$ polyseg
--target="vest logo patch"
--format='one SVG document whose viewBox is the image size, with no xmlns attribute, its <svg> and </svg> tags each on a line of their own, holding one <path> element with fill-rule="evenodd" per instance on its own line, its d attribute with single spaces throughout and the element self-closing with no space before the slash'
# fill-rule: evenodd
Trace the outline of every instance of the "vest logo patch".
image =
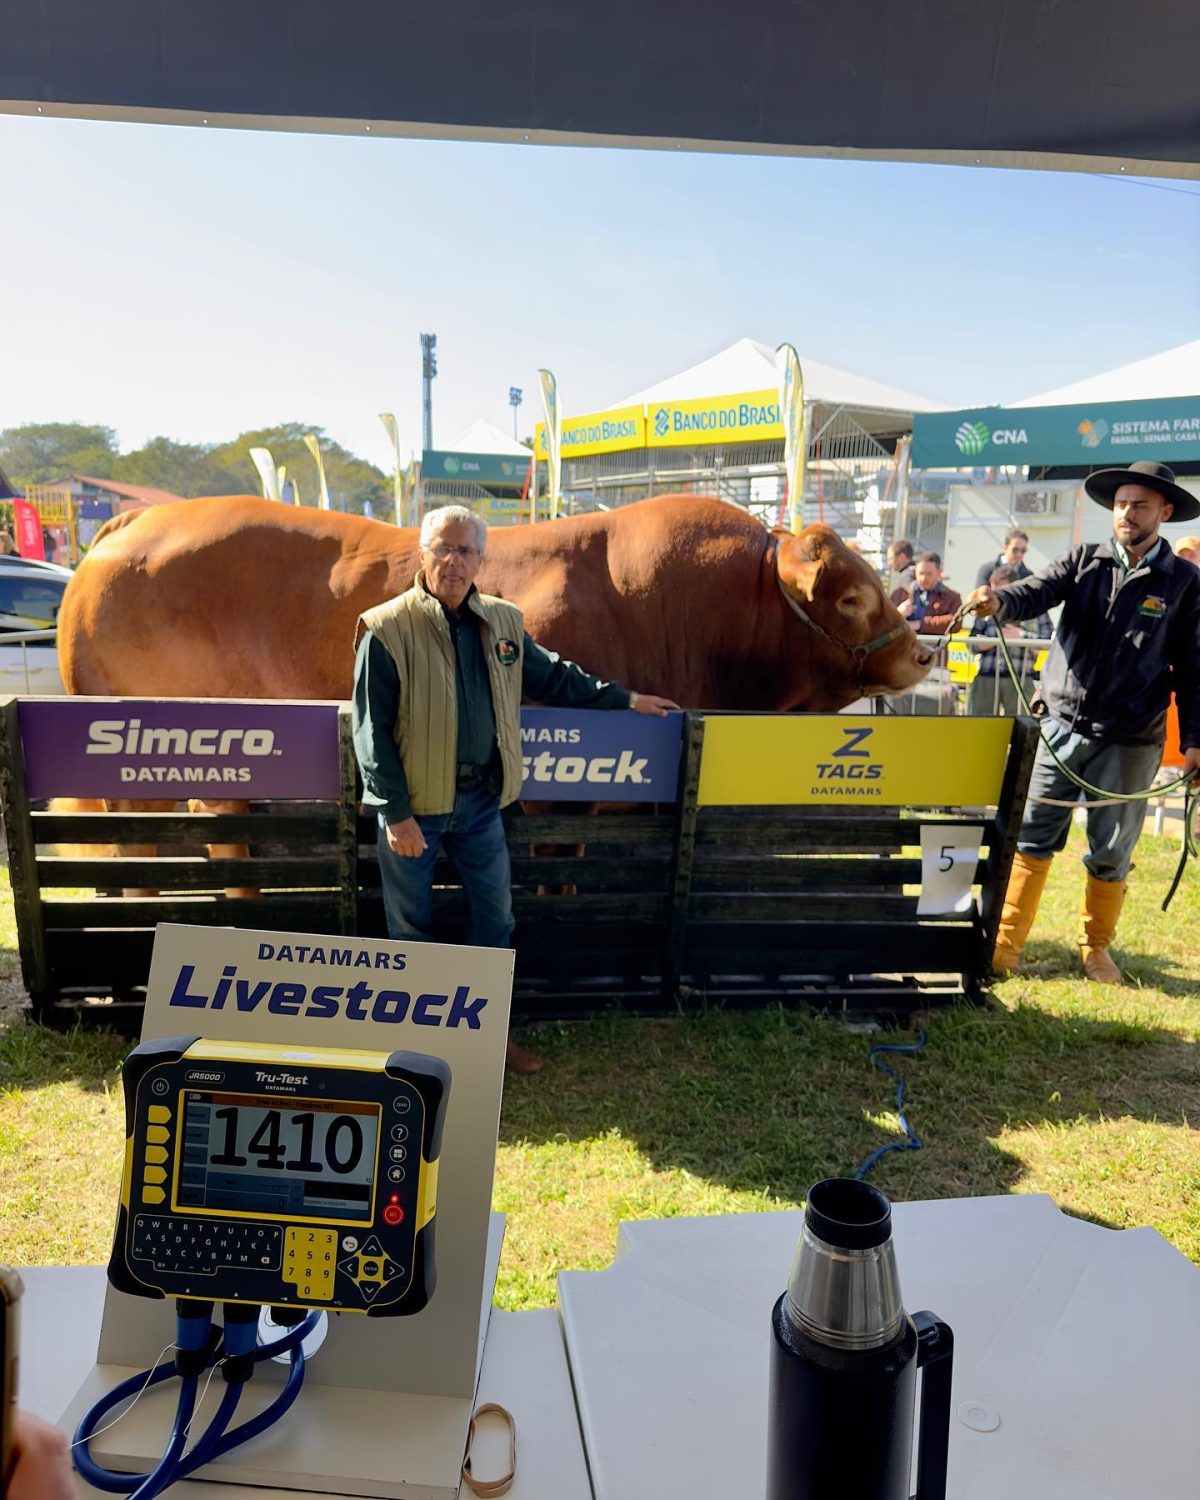
<svg viewBox="0 0 1200 1500">
<path fill-rule="evenodd" d="M 511 666 L 518 660 L 519 650 L 517 643 L 507 638 L 501 638 L 496 642 L 495 651 L 498 659 L 504 666 Z"/>
<path fill-rule="evenodd" d="M 1138 613 L 1153 618 L 1162 618 L 1167 612 L 1166 602 L 1163 598 L 1155 596 L 1149 596 L 1138 606 Z"/>
</svg>

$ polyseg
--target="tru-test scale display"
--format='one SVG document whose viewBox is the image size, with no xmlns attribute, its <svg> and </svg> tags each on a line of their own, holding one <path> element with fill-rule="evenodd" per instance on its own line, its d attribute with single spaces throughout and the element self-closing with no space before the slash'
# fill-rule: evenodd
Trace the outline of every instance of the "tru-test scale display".
<svg viewBox="0 0 1200 1500">
<path fill-rule="evenodd" d="M 126 1147 L 120 1209 L 109 1271 L 111 1284 L 131 1294 L 335 1309 L 384 1316 L 410 1314 L 424 1308 L 434 1288 L 433 1242 L 440 1144 L 451 1074 L 443 1061 L 411 1052 L 379 1053 L 331 1048 L 300 1049 L 184 1038 L 144 1042 L 125 1062 Z"/>
</svg>

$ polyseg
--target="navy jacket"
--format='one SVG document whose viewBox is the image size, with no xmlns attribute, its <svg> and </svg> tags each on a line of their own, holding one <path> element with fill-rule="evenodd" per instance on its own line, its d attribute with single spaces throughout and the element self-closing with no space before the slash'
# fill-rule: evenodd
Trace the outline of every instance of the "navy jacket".
<svg viewBox="0 0 1200 1500">
<path fill-rule="evenodd" d="M 1110 541 L 1082 544 L 1061 555 L 1038 574 L 996 590 L 1001 602 L 999 622 L 1031 619 L 1062 603 L 1063 609 L 1042 677 L 1041 694 L 1053 718 L 1091 739 L 1126 744 L 1163 743 L 1166 713 L 1172 689 L 1177 696 L 1182 747 L 1200 746 L 1200 570 L 1176 557 L 1164 541 L 1152 560 L 1125 571 Z"/>
</svg>

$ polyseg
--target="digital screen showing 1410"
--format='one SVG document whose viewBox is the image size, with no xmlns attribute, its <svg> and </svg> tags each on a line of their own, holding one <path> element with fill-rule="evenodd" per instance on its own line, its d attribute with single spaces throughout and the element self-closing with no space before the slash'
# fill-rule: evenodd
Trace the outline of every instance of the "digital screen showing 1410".
<svg viewBox="0 0 1200 1500">
<path fill-rule="evenodd" d="M 183 1098 L 184 1116 L 176 1185 L 176 1207 L 193 1211 L 367 1222 L 371 1220 L 380 1114 L 378 1106 L 359 1102 L 297 1099 L 265 1099 L 261 1096 L 212 1094 L 188 1091 Z"/>
</svg>

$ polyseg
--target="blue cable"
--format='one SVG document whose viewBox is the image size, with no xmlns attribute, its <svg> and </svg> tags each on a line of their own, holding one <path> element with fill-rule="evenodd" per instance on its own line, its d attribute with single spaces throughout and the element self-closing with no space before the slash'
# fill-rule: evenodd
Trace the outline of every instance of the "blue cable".
<svg viewBox="0 0 1200 1500">
<path fill-rule="evenodd" d="M 188 1426 L 193 1416 L 198 1385 L 197 1376 L 188 1376 L 181 1379 L 180 1393 L 170 1440 L 159 1462 L 148 1475 L 134 1477 L 139 1481 L 131 1496 L 131 1500 L 152 1500 L 178 1478 L 180 1460 L 186 1445 Z"/>
<path fill-rule="evenodd" d="M 190 1376 L 183 1380 L 170 1442 L 162 1458 L 150 1474 L 128 1474 L 105 1469 L 92 1459 L 86 1447 L 101 1419 L 124 1400 L 176 1376 L 175 1364 L 166 1364 L 150 1372 L 142 1372 L 119 1383 L 87 1412 L 74 1433 L 73 1457 L 78 1473 L 93 1487 L 109 1493 L 128 1493 L 132 1500 L 150 1500 L 179 1479 L 266 1430 L 293 1405 L 303 1383 L 305 1361 L 301 1344 L 317 1325 L 320 1314 L 314 1310 L 278 1339 L 254 1349 L 252 1357 L 256 1364 L 282 1353 L 291 1354 L 291 1369 L 282 1391 L 261 1413 L 231 1431 L 227 1431 L 243 1389 L 241 1382 L 228 1385 L 218 1411 L 190 1453 L 183 1457 L 188 1425 L 192 1416 L 198 1380 Z M 205 1367 L 210 1367 L 226 1356 L 222 1344 L 212 1344 Z"/>
<path fill-rule="evenodd" d="M 926 1046 L 926 1035 L 923 1030 L 918 1033 L 917 1042 L 909 1044 L 874 1044 L 869 1048 L 868 1057 L 874 1067 L 896 1080 L 895 1106 L 901 1127 L 907 1139 L 890 1142 L 872 1151 L 854 1173 L 854 1180 L 863 1180 L 881 1158 L 889 1152 L 923 1149 L 922 1142 L 910 1125 L 902 1109 L 906 1091 L 906 1078 L 887 1063 L 880 1060 L 880 1053 L 901 1053 L 914 1054 Z"/>
</svg>

